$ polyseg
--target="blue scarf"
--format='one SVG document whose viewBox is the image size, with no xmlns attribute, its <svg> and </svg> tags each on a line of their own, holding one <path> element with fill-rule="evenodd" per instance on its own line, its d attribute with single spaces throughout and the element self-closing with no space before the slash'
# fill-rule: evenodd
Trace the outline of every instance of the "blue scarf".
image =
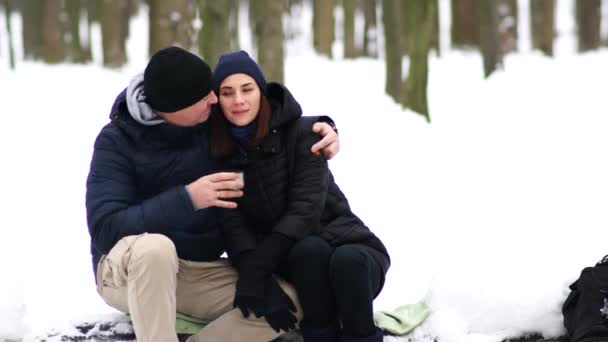
<svg viewBox="0 0 608 342">
<path fill-rule="evenodd" d="M 230 125 L 230 132 L 232 136 L 241 146 L 245 146 L 249 145 L 253 137 L 257 127 L 257 121 L 255 120 L 249 124 L 245 126 L 238 126 Z"/>
</svg>

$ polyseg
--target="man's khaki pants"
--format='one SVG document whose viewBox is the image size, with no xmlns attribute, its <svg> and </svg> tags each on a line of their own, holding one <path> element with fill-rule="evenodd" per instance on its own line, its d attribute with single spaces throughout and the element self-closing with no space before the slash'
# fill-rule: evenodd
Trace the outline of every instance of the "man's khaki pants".
<svg viewBox="0 0 608 342">
<path fill-rule="evenodd" d="M 177 312 L 213 321 L 187 341 L 192 342 L 270 341 L 279 335 L 267 323 L 263 318 L 258 319 L 252 315 L 248 318 L 244 318 L 239 309 L 233 309 L 233 304 L 237 273 L 225 259 L 211 262 L 195 262 L 178 259 L 174 244 L 166 236 L 158 234 L 143 234 L 123 238 L 99 262 L 97 272 L 98 292 L 107 303 L 118 310 L 130 314 L 138 341 L 145 342 L 153 341 L 176 342 L 175 321 Z M 296 316 L 300 321 L 302 311 L 293 288 L 281 280 L 281 286 L 296 304 L 298 310 Z"/>
</svg>

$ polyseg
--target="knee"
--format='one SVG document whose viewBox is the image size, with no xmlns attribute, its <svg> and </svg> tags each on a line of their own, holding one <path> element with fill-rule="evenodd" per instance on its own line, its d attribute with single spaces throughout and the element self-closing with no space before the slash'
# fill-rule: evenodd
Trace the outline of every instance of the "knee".
<svg viewBox="0 0 608 342">
<path fill-rule="evenodd" d="M 130 260 L 131 264 L 141 264 L 155 266 L 159 266 L 166 265 L 177 268 L 178 263 L 178 259 L 174 243 L 167 237 L 161 234 L 144 234 L 137 239 L 131 248 L 131 256 Z"/>
<path fill-rule="evenodd" d="M 310 236 L 298 241 L 292 248 L 289 254 L 289 263 L 293 265 L 294 264 L 311 263 L 318 264 L 319 262 L 326 263 L 328 262 L 331 251 L 331 246 L 326 241 L 319 237 L 315 236 Z"/>
<path fill-rule="evenodd" d="M 350 278 L 354 276 L 366 274 L 365 269 L 367 268 L 366 257 L 360 249 L 352 245 L 345 245 L 336 248 L 329 261 L 330 274 L 344 278 Z"/>
</svg>

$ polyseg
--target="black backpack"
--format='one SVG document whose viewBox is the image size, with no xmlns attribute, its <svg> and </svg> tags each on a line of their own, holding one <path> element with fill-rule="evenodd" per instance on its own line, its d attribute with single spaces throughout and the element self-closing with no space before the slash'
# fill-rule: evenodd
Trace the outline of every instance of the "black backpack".
<svg viewBox="0 0 608 342">
<path fill-rule="evenodd" d="M 583 269 L 578 280 L 570 285 L 571 292 L 564 303 L 562 309 L 564 319 L 564 323 L 567 333 L 570 342 L 608 342 L 608 254 L 604 258 L 593 267 L 587 267 Z"/>
</svg>

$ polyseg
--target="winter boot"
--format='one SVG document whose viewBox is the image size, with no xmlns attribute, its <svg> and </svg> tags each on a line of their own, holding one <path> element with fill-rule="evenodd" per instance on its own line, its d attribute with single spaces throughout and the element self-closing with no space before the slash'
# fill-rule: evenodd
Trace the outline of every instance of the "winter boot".
<svg viewBox="0 0 608 342">
<path fill-rule="evenodd" d="M 186 342 L 191 335 L 192 337 L 192 334 L 179 333 L 177 334 L 178 340 L 180 342 Z"/>
<path fill-rule="evenodd" d="M 372 335 L 365 337 L 360 337 L 350 336 L 344 335 L 340 336 L 339 342 L 382 342 L 383 340 L 383 333 L 381 329 L 377 328 L 376 329 Z"/>
<path fill-rule="evenodd" d="M 337 329 L 333 325 L 329 325 L 331 326 L 322 329 L 309 327 L 301 327 L 302 335 L 304 338 L 304 342 L 337 342 L 338 340 Z"/>
</svg>

